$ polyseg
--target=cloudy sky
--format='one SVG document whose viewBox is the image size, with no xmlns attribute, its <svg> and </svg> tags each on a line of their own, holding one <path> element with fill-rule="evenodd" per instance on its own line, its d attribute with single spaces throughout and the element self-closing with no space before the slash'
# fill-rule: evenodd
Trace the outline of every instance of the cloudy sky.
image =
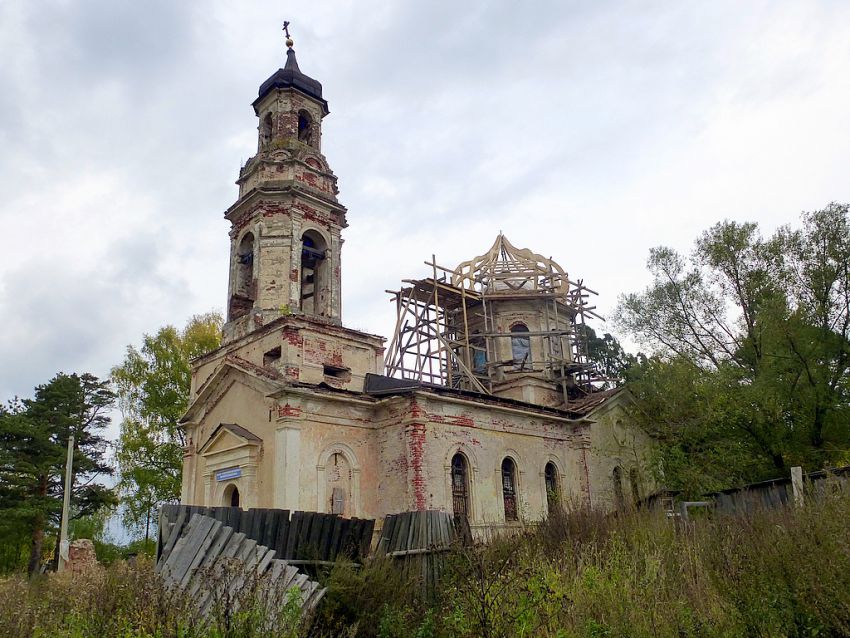
<svg viewBox="0 0 850 638">
<path fill-rule="evenodd" d="M 650 247 L 664 243 L 686 251 L 698 233 L 723 218 L 759 221 L 767 232 L 831 201 L 850 201 L 850 2 L 482 2 L 360 0 L 291 2 L 0 0 L 0 219 L 3 229 L 0 268 L 0 400 L 27 394 L 58 371 L 89 371 L 104 377 L 128 344 L 168 323 L 182 325 L 190 315 L 225 306 L 228 247 L 224 211 L 235 199 L 238 168 L 256 149 L 256 119 L 250 106 L 260 83 L 285 62 L 281 21 L 290 20 L 301 70 L 322 82 L 332 113 L 324 122 L 323 149 L 337 176 L 350 221 L 343 256 L 344 321 L 348 326 L 389 336 L 394 314 L 384 290 L 397 287 L 402 278 L 425 275 L 432 252 L 447 267 L 485 251 L 501 229 L 513 243 L 552 257 L 599 292 L 598 306 L 608 313 L 620 294 L 646 286 L 645 260 Z"/>
</svg>

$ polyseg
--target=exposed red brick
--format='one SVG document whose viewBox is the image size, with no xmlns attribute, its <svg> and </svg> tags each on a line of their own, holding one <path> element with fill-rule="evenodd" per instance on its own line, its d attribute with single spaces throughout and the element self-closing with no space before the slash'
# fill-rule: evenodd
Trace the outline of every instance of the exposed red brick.
<svg viewBox="0 0 850 638">
<path fill-rule="evenodd" d="M 302 409 L 295 407 L 289 405 L 291 404 L 287 403 L 282 406 L 278 405 L 278 418 L 289 417 L 300 417 L 302 413 Z"/>
<path fill-rule="evenodd" d="M 413 487 L 414 503 L 414 509 L 418 511 L 426 509 L 427 504 L 426 491 L 427 487 L 423 469 L 426 440 L 426 425 L 418 422 L 407 426 L 408 450 L 410 465 L 413 471 L 411 482 Z"/>
<path fill-rule="evenodd" d="M 303 338 L 300 335 L 298 330 L 288 326 L 282 330 L 282 336 L 290 345 L 298 347 L 302 346 L 303 342 Z"/>
</svg>

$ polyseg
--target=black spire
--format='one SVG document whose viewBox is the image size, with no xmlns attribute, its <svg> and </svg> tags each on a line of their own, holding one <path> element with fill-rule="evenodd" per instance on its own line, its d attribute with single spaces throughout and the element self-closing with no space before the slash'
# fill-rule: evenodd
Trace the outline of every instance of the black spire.
<svg viewBox="0 0 850 638">
<path fill-rule="evenodd" d="M 322 84 L 311 78 L 300 71 L 296 58 L 291 39 L 287 39 L 287 59 L 284 68 L 279 69 L 260 86 L 258 98 L 253 103 L 255 110 L 259 101 L 274 89 L 283 88 L 293 88 L 317 100 L 322 104 L 325 114 L 329 113 L 327 103 L 322 96 Z"/>
</svg>

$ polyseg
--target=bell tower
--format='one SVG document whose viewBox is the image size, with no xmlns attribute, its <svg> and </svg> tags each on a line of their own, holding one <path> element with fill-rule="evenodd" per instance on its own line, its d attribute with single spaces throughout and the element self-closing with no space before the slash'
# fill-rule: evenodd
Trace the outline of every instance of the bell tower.
<svg viewBox="0 0 850 638">
<path fill-rule="evenodd" d="M 231 223 L 227 321 L 224 327 L 224 342 L 230 342 L 282 316 L 298 315 L 341 326 L 340 256 L 342 243 L 341 230 L 346 227 L 346 209 L 338 201 L 337 180 L 321 151 L 322 121 L 329 112 L 320 83 L 300 71 L 292 42 L 287 33 L 286 63 L 262 84 L 252 106 L 259 121 L 257 153 L 241 168 L 238 180 L 239 198 L 224 214 Z"/>
</svg>

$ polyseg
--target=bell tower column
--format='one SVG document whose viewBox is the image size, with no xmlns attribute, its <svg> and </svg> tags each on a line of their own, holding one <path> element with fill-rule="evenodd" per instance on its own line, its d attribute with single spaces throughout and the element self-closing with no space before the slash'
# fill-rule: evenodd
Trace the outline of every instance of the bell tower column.
<svg viewBox="0 0 850 638">
<path fill-rule="evenodd" d="M 341 231 L 347 226 L 345 207 L 338 202 L 337 180 L 321 151 L 322 121 L 329 112 L 320 83 L 300 72 L 291 39 L 287 37 L 287 63 L 261 85 L 253 107 L 259 121 L 257 153 L 242 167 L 238 181 L 240 198 L 224 215 L 231 223 L 230 279 L 224 341 L 231 341 L 281 316 L 295 314 L 311 317 L 341 325 L 340 253 L 342 245 Z"/>
</svg>

